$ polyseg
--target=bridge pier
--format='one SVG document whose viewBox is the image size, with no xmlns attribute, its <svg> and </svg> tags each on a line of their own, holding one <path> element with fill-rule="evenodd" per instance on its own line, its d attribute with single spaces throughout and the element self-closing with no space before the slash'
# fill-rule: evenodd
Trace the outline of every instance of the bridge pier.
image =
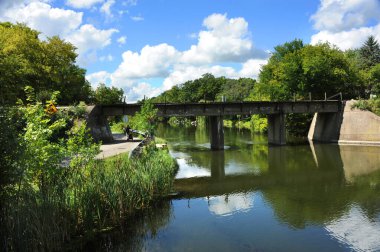
<svg viewBox="0 0 380 252">
<path fill-rule="evenodd" d="M 209 117 L 210 129 L 210 139 L 211 149 L 214 150 L 223 150 L 224 148 L 224 138 L 223 121 L 223 117 L 221 116 L 211 116 Z"/>
<path fill-rule="evenodd" d="M 268 118 L 268 142 L 269 144 L 278 145 L 285 145 L 286 143 L 285 130 L 285 116 L 282 112 L 277 114 L 269 114 L 267 118 Z"/>
</svg>

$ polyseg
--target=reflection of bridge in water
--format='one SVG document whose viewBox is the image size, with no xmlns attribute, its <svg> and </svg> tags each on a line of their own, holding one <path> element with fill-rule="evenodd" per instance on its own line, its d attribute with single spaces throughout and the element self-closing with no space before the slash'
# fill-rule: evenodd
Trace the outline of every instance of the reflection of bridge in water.
<svg viewBox="0 0 380 252">
<path fill-rule="evenodd" d="M 376 147 L 365 146 L 335 145 L 318 144 L 314 145 L 311 143 L 308 156 L 302 158 L 309 159 L 313 159 L 313 162 L 301 162 L 297 161 L 298 156 L 290 155 L 288 147 L 268 147 L 268 171 L 258 175 L 252 174 L 245 174 L 225 175 L 225 151 L 214 151 L 210 157 L 211 176 L 205 177 L 179 178 L 175 180 L 175 190 L 179 193 L 177 197 L 182 198 L 193 198 L 204 197 L 212 195 L 223 195 L 247 191 L 276 187 L 299 185 L 303 185 L 308 188 L 313 186 L 320 187 L 324 185 L 327 187 L 336 186 L 340 186 L 341 182 L 348 183 L 354 180 L 356 176 L 366 175 L 380 169 L 380 149 Z"/>
<path fill-rule="evenodd" d="M 153 104 L 158 111 L 158 116 L 165 117 L 177 116 L 178 117 L 186 117 L 205 116 L 209 117 L 211 149 L 224 149 L 223 116 L 234 115 L 249 115 L 258 114 L 267 115 L 268 121 L 268 141 L 270 144 L 283 145 L 286 143 L 285 136 L 285 115 L 291 113 L 319 113 L 322 115 L 329 115 L 324 123 L 332 121 L 330 117 L 338 112 L 342 109 L 342 101 L 297 101 L 295 102 L 224 102 L 202 103 L 161 104 Z M 90 109 L 88 124 L 95 139 L 105 142 L 112 140 L 112 135 L 110 131 L 106 117 L 110 116 L 133 115 L 141 109 L 141 104 L 119 104 L 115 105 L 98 105 Z"/>
</svg>

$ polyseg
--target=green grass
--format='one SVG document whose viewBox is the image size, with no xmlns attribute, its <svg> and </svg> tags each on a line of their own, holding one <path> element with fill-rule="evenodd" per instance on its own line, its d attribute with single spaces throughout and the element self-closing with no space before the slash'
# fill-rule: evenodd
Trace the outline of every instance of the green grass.
<svg viewBox="0 0 380 252">
<path fill-rule="evenodd" d="M 380 116 L 380 98 L 376 98 L 376 99 L 363 100 L 359 100 L 353 104 L 351 108 L 357 108 L 357 109 L 370 111 L 374 113 L 379 116 Z"/>
<path fill-rule="evenodd" d="M 166 196 L 172 189 L 175 174 L 178 168 L 174 159 L 169 155 L 168 151 L 155 148 L 155 143 L 146 146 L 138 158 L 130 158 L 125 154 L 103 160 L 94 160 L 84 167 L 68 168 L 61 168 L 66 170 L 56 182 L 49 185 L 48 193 L 44 193 L 35 188 L 26 186 L 8 188 L 6 197 L 2 194 L 1 214 L 7 218 L 1 218 L 1 228 L 2 242 L 8 250 L 58 250 L 67 249 L 67 244 L 71 243 L 77 237 L 90 237 L 95 233 L 118 225 L 129 216 L 143 209 L 147 209 L 155 202 L 159 201 L 162 196 Z"/>
</svg>

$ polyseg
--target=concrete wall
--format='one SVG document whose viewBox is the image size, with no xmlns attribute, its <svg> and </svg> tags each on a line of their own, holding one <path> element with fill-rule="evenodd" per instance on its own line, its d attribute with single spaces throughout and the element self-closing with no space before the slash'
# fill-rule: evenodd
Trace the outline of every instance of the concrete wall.
<svg viewBox="0 0 380 252">
<path fill-rule="evenodd" d="M 356 101 L 353 100 L 345 102 L 343 112 L 333 113 L 315 113 L 308 135 L 309 139 L 314 141 L 359 144 L 369 144 L 373 143 L 380 144 L 380 117 L 371 112 L 357 109 L 351 109 L 352 104 Z"/>
<path fill-rule="evenodd" d="M 107 118 L 103 114 L 101 106 L 88 106 L 87 109 L 87 126 L 89 129 L 92 136 L 96 142 L 102 141 L 104 143 L 108 143 L 113 141 L 113 138 L 111 130 L 107 121 Z"/>
</svg>

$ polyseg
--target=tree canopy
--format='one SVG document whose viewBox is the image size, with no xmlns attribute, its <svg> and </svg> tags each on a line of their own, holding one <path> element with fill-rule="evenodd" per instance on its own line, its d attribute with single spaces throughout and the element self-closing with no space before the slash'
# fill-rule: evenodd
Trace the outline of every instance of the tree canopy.
<svg viewBox="0 0 380 252">
<path fill-rule="evenodd" d="M 369 36 L 363 45 L 359 50 L 361 58 L 362 63 L 364 68 L 370 68 L 380 63 L 380 47 L 377 40 L 373 36 Z"/>
<path fill-rule="evenodd" d="M 96 89 L 94 93 L 94 97 L 95 103 L 105 105 L 122 103 L 123 101 L 124 92 L 121 88 L 119 89 L 115 87 L 107 87 L 104 83 L 100 83 Z"/>
<path fill-rule="evenodd" d="M 88 101 L 90 97 L 91 88 L 89 83 L 85 79 L 85 70 L 76 65 L 76 48 L 71 44 L 62 40 L 58 37 L 53 37 L 42 40 L 39 39 L 39 32 L 30 28 L 23 24 L 14 24 L 8 22 L 4 23 L 0 23 L 0 104 L 14 104 L 18 98 L 25 98 L 23 90 L 27 86 L 33 87 L 36 92 L 39 99 L 44 100 L 48 99 L 53 91 L 60 91 L 61 96 L 58 101 L 62 104 L 76 103 L 80 101 Z"/>
<path fill-rule="evenodd" d="M 155 102 L 189 102 L 212 101 L 221 101 L 221 97 L 224 96 L 227 101 L 241 101 L 248 97 L 249 93 L 253 90 L 256 81 L 249 78 L 231 79 L 223 77 L 214 77 L 211 73 L 206 73 L 200 78 L 186 82 L 178 86 L 175 86 L 152 100 Z"/>
<path fill-rule="evenodd" d="M 345 98 L 349 98 L 356 97 L 361 89 L 359 88 L 361 83 L 359 79 L 358 69 L 354 68 L 343 52 L 327 43 L 315 45 L 308 45 L 304 46 L 300 40 L 295 40 L 276 47 L 275 51 L 269 60 L 268 64 L 263 67 L 259 75 L 259 83 L 256 88 L 255 92 L 267 96 L 271 100 L 291 100 L 295 94 L 299 98 L 306 99 L 311 92 L 313 99 L 320 99 L 324 98 L 324 93 L 331 95 L 342 92 Z"/>
</svg>

